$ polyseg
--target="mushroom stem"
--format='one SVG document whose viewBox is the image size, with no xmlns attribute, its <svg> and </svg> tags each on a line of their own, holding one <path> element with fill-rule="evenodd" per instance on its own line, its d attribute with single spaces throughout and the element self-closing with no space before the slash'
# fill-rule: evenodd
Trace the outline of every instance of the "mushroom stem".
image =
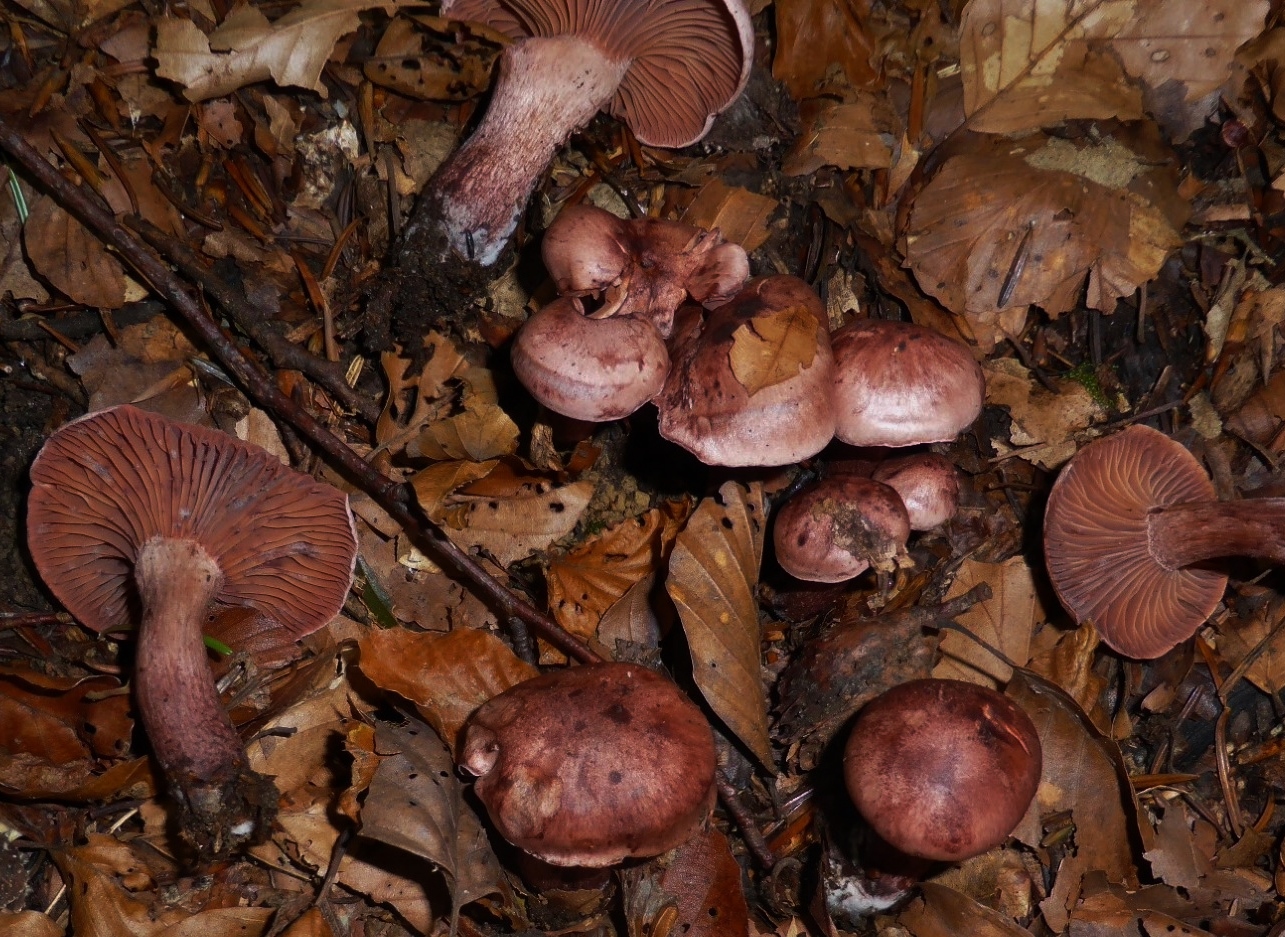
<svg viewBox="0 0 1285 937">
<path fill-rule="evenodd" d="M 1155 508 L 1148 516 L 1148 538 L 1150 552 L 1156 561 L 1169 570 L 1176 570 L 1219 557 L 1238 556 L 1254 557 L 1285 565 L 1285 498 L 1265 498 L 1228 502 L 1194 502 Z"/>
<path fill-rule="evenodd" d="M 631 62 L 613 61 L 592 44 L 574 36 L 530 37 L 506 49 L 501 57 L 499 78 L 487 111 L 476 132 L 447 159 L 428 186 L 424 202 L 437 206 L 437 211 L 420 213 L 406 232 L 408 242 L 422 235 L 415 229 L 427 219 L 438 225 L 450 249 L 479 265 L 489 266 L 498 260 L 541 173 L 566 139 L 590 120 L 611 99 Z"/>
<path fill-rule="evenodd" d="M 277 801 L 269 781 L 250 770 L 241 741 L 219 699 L 205 654 L 201 628 L 206 609 L 223 584 L 223 575 L 215 559 L 195 540 L 156 536 L 147 541 L 139 552 L 133 575 L 142 605 L 135 676 L 135 694 L 142 722 L 173 796 L 187 816 L 180 827 L 204 834 L 192 837 L 199 851 L 221 852 L 229 838 L 245 842 L 261 832 Z"/>
</svg>

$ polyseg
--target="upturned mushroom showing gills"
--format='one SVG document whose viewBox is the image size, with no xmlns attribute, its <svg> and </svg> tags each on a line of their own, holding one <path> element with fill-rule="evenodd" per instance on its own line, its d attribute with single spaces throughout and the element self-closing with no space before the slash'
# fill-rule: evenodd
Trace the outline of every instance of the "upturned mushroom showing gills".
<svg viewBox="0 0 1285 937">
<path fill-rule="evenodd" d="M 600 422 L 626 417 L 652 398 L 662 387 L 671 365 L 665 342 L 649 320 L 627 314 L 597 319 L 586 315 L 580 298 L 559 297 L 533 314 L 515 335 L 510 354 L 516 376 L 536 400 L 555 412 L 581 421 Z"/>
<path fill-rule="evenodd" d="M 134 691 L 139 714 L 170 792 L 180 809 L 180 827 L 201 858 L 212 858 L 267 835 L 278 804 L 272 781 L 253 772 L 214 685 L 202 638 L 202 625 L 210 605 L 250 607 L 274 619 L 289 634 L 299 638 L 323 626 L 339 611 L 350 583 L 357 545 L 345 495 L 290 469 L 262 449 L 213 430 L 177 423 L 127 405 L 92 413 L 52 434 L 32 465 L 27 531 L 30 553 L 45 583 L 72 615 L 94 632 L 136 631 Z"/>
<path fill-rule="evenodd" d="M 952 440 L 975 420 L 981 412 L 985 391 L 983 373 L 967 347 L 924 327 L 902 322 L 869 319 L 853 321 L 833 334 L 832 343 L 836 373 L 834 396 L 837 438 L 852 445 L 897 447 Z"/>
<path fill-rule="evenodd" d="M 542 241 L 542 259 L 560 294 L 601 298 L 594 316 L 635 315 L 651 322 L 664 338 L 671 335 L 675 310 L 688 296 L 710 309 L 730 299 L 744 284 L 750 273 L 747 255 L 740 245 L 725 242 L 719 232 L 677 222 L 651 218 L 624 220 L 592 205 L 581 204 L 565 207 L 546 232 Z"/>
<path fill-rule="evenodd" d="M 1104 642 L 1123 655 L 1141 659 L 1157 658 L 1195 633 L 1221 600 L 1229 577 L 1209 563 L 1220 557 L 1246 556 L 1285 564 L 1285 498 L 1266 498 L 1220 503 L 1211 481 L 1194 456 L 1185 447 L 1155 429 L 1133 426 L 1087 445 L 1066 464 L 1050 492 L 1044 524 L 1044 551 L 1049 573 L 1060 600 L 1078 622 L 1092 621 Z"/>
<path fill-rule="evenodd" d="M 873 567 L 884 573 L 893 571 L 904 552 L 911 528 L 907 510 L 897 491 L 885 484 L 859 476 L 841 475 L 826 478 L 798 492 L 780 509 L 774 521 L 773 540 L 777 560 L 786 572 L 805 581 L 832 583 L 846 581 Z"/>
<path fill-rule="evenodd" d="M 753 279 L 735 296 L 703 317 L 685 306 L 670 344 L 671 368 L 663 389 L 656 399 L 660 435 L 688 450 L 705 464 L 731 466 L 780 466 L 816 455 L 832 438 L 835 424 L 831 393 L 834 373 L 825 310 L 815 292 L 799 278 L 783 275 Z"/>
<path fill-rule="evenodd" d="M 561 866 L 606 867 L 631 857 L 652 857 L 682 844 L 700 828 L 712 810 L 715 794 L 716 756 L 712 731 L 702 713 L 669 679 L 641 666 L 622 663 L 600 663 L 546 673 L 510 688 L 479 707 L 469 719 L 460 741 L 460 766 L 477 777 L 473 788 L 496 828 L 508 841 L 544 862 Z"/>
<path fill-rule="evenodd" d="M 442 15 L 487 24 L 515 40 L 500 57 L 499 77 L 484 118 L 471 137 L 447 159 L 430 182 L 406 236 L 419 237 L 418 227 L 438 226 L 448 252 L 486 268 L 496 263 L 515 228 L 520 214 L 546 165 L 566 139 L 603 108 L 629 125 L 637 139 L 648 146 L 683 147 L 702 139 L 716 115 L 738 97 L 750 73 L 754 34 L 743 0 L 610 0 L 594 4 L 583 0 L 444 0 Z"/>
</svg>

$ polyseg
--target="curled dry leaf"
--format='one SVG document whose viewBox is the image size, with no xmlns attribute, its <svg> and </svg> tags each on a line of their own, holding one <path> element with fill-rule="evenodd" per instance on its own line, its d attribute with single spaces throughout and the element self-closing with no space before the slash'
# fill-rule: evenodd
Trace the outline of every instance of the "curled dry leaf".
<svg viewBox="0 0 1285 937">
<path fill-rule="evenodd" d="M 723 484 L 716 496 L 702 499 L 678 537 L 671 555 L 666 588 L 678 610 L 691 652 L 695 682 L 714 712 L 765 766 L 771 768 L 772 758 L 768 736 L 766 695 L 761 676 L 760 651 L 761 636 L 755 592 L 762 557 L 765 524 L 762 485 L 756 482 L 747 487 L 729 481 Z"/>
<path fill-rule="evenodd" d="M 789 380 L 811 365 L 817 354 L 816 319 L 811 310 L 801 305 L 771 310 L 744 322 L 733 331 L 729 357 L 732 373 L 751 397 L 760 390 Z"/>
<path fill-rule="evenodd" d="M 1038 384 L 1027 369 L 1014 359 L 993 359 L 984 366 L 987 404 L 1007 408 L 1011 418 L 1009 441 L 1021 458 L 1047 469 L 1055 469 L 1074 455 L 1083 431 L 1106 416 L 1103 406 L 1082 383 L 1070 380 L 1054 380 L 1059 392 L 1053 393 Z M 999 452 L 1008 449 L 1002 440 L 992 440 Z"/>
<path fill-rule="evenodd" d="M 892 164 L 893 148 L 904 132 L 891 105 L 885 96 L 869 92 L 860 92 L 849 102 L 838 102 L 822 99 L 811 99 L 801 105 L 803 129 L 782 165 L 782 172 L 789 176 L 809 175 L 827 165 L 841 169 L 888 169 Z"/>
<path fill-rule="evenodd" d="M 456 543 L 464 548 L 480 547 L 491 553 L 503 567 L 546 548 L 572 531 L 593 495 L 594 483 L 581 481 L 557 487 L 545 479 L 509 476 L 508 483 L 495 484 L 496 472 L 448 498 L 444 506 L 444 519 L 447 532 Z"/>
<path fill-rule="evenodd" d="M 986 583 L 993 594 L 956 617 L 956 623 L 1001 652 L 1018 666 L 1026 666 L 1032 635 L 1037 623 L 1045 618 L 1035 587 L 1034 577 L 1024 558 L 1019 555 L 1000 563 L 987 563 L 965 558 L 947 594 L 947 600 L 962 595 L 980 583 Z M 993 687 L 1004 684 L 1012 674 L 1012 667 L 964 634 L 944 630 L 939 644 L 942 656 L 932 673 L 935 678 L 963 680 Z"/>
<path fill-rule="evenodd" d="M 1023 132 L 1077 118 L 1137 120 L 1148 110 L 1179 140 L 1201 125 L 1218 103 L 1213 94 L 1228 77 L 1236 48 L 1260 32 L 1270 4 L 1265 0 L 1097 0 L 1042 3 L 1035 0 L 975 0 L 966 6 L 961 27 L 961 63 L 965 93 L 965 108 L 972 129 L 994 133 Z"/>
<path fill-rule="evenodd" d="M 748 190 L 742 187 L 730 187 L 716 176 L 705 184 L 685 211 L 681 219 L 683 223 L 713 231 L 717 230 L 727 242 L 738 244 L 747 252 L 755 250 L 767 240 L 769 233 L 767 222 L 779 204 L 777 200 Z"/>
<path fill-rule="evenodd" d="M 32 266 L 59 290 L 75 302 L 90 306 L 116 309 L 126 302 L 126 283 L 124 271 L 118 260 L 108 252 L 103 244 L 48 196 L 40 196 L 33 202 L 24 230 L 24 241 Z"/>
<path fill-rule="evenodd" d="M 161 18 L 157 23 L 155 54 L 158 76 L 179 82 L 188 101 L 200 101 L 227 95 L 247 85 L 270 78 L 280 85 L 291 85 L 311 89 L 325 99 L 329 92 L 319 76 L 338 39 L 359 27 L 359 12 L 379 6 L 391 15 L 394 5 L 388 0 L 308 0 L 272 23 L 254 6 L 237 6 L 208 37 L 192 22 L 181 18 Z"/>
<path fill-rule="evenodd" d="M 504 40 L 498 33 L 489 41 L 479 41 L 448 20 L 439 17 L 403 15 L 392 21 L 382 35 L 373 55 L 365 61 L 363 68 L 366 79 L 412 98 L 439 101 L 455 101 L 466 100 L 486 90 L 499 46 L 495 39 Z M 478 23 L 470 26 L 490 38 L 490 31 Z"/>
<path fill-rule="evenodd" d="M 448 745 L 454 748 L 459 730 L 477 707 L 499 693 L 537 674 L 535 668 L 519 659 L 499 638 L 488 632 L 463 628 L 442 635 L 412 632 L 401 629 L 373 631 L 359 642 L 361 672 L 378 686 L 408 699 Z"/>
<path fill-rule="evenodd" d="M 1117 134 L 1090 140 L 1073 141 L 1036 134 L 1016 140 L 973 138 L 950 156 L 916 198 L 905 234 L 905 258 L 922 288 L 954 312 L 967 315 L 975 332 L 994 332 L 1000 310 L 1037 305 L 1053 316 L 1074 308 L 1082 299 L 1091 308 L 1112 312 L 1119 297 L 1129 295 L 1158 272 L 1169 251 L 1178 245 L 1188 206 L 1177 193 L 1177 178 L 1170 155 L 1154 136 Z"/>
<path fill-rule="evenodd" d="M 732 853 L 726 835 L 712 827 L 698 834 L 672 852 L 653 861 L 624 872 L 624 908 L 629 937 L 643 937 L 660 933 L 681 934 L 685 937 L 745 937 L 749 926 L 748 908 L 742 887 L 740 867 Z"/>
</svg>

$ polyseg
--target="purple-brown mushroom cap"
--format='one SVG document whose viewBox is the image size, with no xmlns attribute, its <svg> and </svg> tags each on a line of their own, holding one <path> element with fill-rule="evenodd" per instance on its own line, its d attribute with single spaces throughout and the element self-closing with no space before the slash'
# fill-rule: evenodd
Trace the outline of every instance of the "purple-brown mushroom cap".
<svg viewBox="0 0 1285 937">
<path fill-rule="evenodd" d="M 955 466 L 946 458 L 935 453 L 922 453 L 886 460 L 878 465 L 872 474 L 872 478 L 890 486 L 899 494 L 906 508 L 912 530 L 927 531 L 943 523 L 955 515 L 959 500 L 959 477 Z"/>
<path fill-rule="evenodd" d="M 778 562 L 791 576 L 808 581 L 828 583 L 841 582 L 856 576 L 873 566 L 883 571 L 891 571 L 904 550 L 911 529 L 906 508 L 896 491 L 883 483 L 859 476 L 841 475 L 824 479 L 800 491 L 782 506 L 774 521 L 773 541 Z"/>
</svg>

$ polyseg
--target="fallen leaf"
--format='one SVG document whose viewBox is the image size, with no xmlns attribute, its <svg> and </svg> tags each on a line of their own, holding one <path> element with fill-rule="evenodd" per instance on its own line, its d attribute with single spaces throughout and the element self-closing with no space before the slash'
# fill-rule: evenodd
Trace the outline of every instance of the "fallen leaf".
<svg viewBox="0 0 1285 937">
<path fill-rule="evenodd" d="M 581 481 L 557 487 L 541 479 L 529 478 L 501 493 L 470 494 L 458 491 L 447 497 L 443 518 L 449 535 L 462 548 L 480 547 L 490 552 L 503 567 L 546 548 L 572 531 L 588 504 L 594 490 L 594 482 Z"/>
<path fill-rule="evenodd" d="M 702 499 L 678 537 L 671 555 L 666 589 L 678 609 L 691 652 L 695 682 L 712 709 L 764 766 L 771 768 L 772 758 L 768 736 L 766 695 L 761 674 L 760 651 L 761 637 L 755 591 L 762 557 L 765 523 L 761 482 L 747 487 L 729 481 L 723 484 L 716 496 Z"/>
<path fill-rule="evenodd" d="M 624 910 L 630 937 L 645 937 L 666 931 L 686 937 L 745 937 L 749 924 L 748 908 L 742 887 L 740 867 L 732 853 L 726 835 L 712 828 L 701 832 L 667 855 L 624 873 Z"/>
<path fill-rule="evenodd" d="M 91 235 L 82 224 L 71 216 L 48 196 L 39 196 L 31 203 L 30 214 L 24 227 L 24 243 L 32 265 L 60 291 L 77 303 L 112 309 L 121 307 L 126 302 L 126 283 L 124 271 L 119 261 L 107 251 L 101 240 Z"/>
<path fill-rule="evenodd" d="M 817 320 L 806 306 L 793 305 L 782 308 L 775 308 L 740 324 L 733 333 L 729 355 L 732 372 L 751 397 L 762 389 L 787 381 L 812 364 L 817 352 Z"/>
<path fill-rule="evenodd" d="M 807 100 L 801 107 L 803 126 L 799 136 L 782 163 L 781 171 L 788 176 L 810 175 L 826 165 L 841 169 L 888 169 L 892 164 L 893 151 L 902 132 L 892 108 L 885 97 L 871 92 L 861 92 L 850 102 L 839 102 L 820 99 Z"/>
<path fill-rule="evenodd" d="M 704 184 L 680 218 L 683 223 L 720 232 L 725 241 L 738 244 L 748 252 L 754 250 L 767 241 L 769 235 L 768 220 L 780 203 L 775 199 L 752 192 L 742 187 L 730 187 L 716 177 Z"/>
<path fill-rule="evenodd" d="M 953 889 L 931 882 L 922 882 L 919 887 L 919 896 L 896 917 L 897 923 L 906 928 L 913 937 L 955 937 L 966 934 L 970 937 L 1027 937 L 1029 932 L 998 912 Z"/>
<path fill-rule="evenodd" d="M 130 0 L 17 0 L 18 5 L 37 17 L 67 33 L 84 31 L 86 27 L 119 11 L 130 4 Z"/>
<path fill-rule="evenodd" d="M 35 911 L 0 911 L 0 931 L 10 937 L 64 937 L 64 931 L 48 915 Z"/>
<path fill-rule="evenodd" d="M 486 39 L 482 41 L 462 30 L 458 22 L 436 17 L 403 15 L 393 20 L 384 31 L 373 54 L 364 63 L 363 72 L 370 81 L 416 99 L 439 101 L 461 101 L 477 96 L 487 89 L 502 37 L 472 23 L 468 29 L 478 29 Z"/>
<path fill-rule="evenodd" d="M 878 74 L 873 63 L 878 39 L 867 27 L 869 8 L 866 3 L 847 3 L 836 0 L 775 0 L 776 50 L 772 66 L 773 77 L 783 82 L 791 95 L 797 100 L 813 97 L 831 80 L 831 68 L 843 76 L 853 88 L 869 87 L 877 81 Z"/>
<path fill-rule="evenodd" d="M 180 83 L 189 102 L 224 96 L 250 84 L 272 77 L 278 85 L 293 85 L 313 90 L 323 98 L 329 97 L 326 86 L 320 79 L 321 71 L 337 41 L 360 25 L 359 12 L 379 6 L 391 15 L 394 5 L 388 0 L 307 0 L 272 23 L 255 6 L 237 6 L 208 37 L 190 20 L 167 17 L 156 22 L 156 74 Z"/>
<path fill-rule="evenodd" d="M 1029 371 L 1014 359 L 992 359 L 983 366 L 986 382 L 986 404 L 1008 408 L 1011 419 L 1009 440 L 1022 458 L 1047 469 L 1056 468 L 1072 457 L 1077 451 L 1079 435 L 1093 424 L 1104 419 L 1106 415 L 1101 405 L 1083 384 L 1068 380 L 1054 380 L 1058 393 L 1052 393 L 1035 382 Z M 996 446 L 1003 453 L 1003 443 Z"/>
<path fill-rule="evenodd" d="M 1002 653 L 1017 666 L 1027 665 L 1032 634 L 1037 623 L 1046 618 L 1036 591 L 1034 578 L 1025 558 L 1019 555 L 1000 563 L 986 563 L 965 557 L 945 598 L 950 599 L 962 595 L 982 582 L 988 585 L 992 595 L 955 618 L 957 624 Z M 942 679 L 958 679 L 994 687 L 1007 683 L 1013 668 L 976 642 L 955 631 L 943 631 L 940 643 L 941 658 L 932 675 Z"/>
<path fill-rule="evenodd" d="M 612 656 L 617 659 L 632 659 L 621 655 L 622 650 L 658 649 L 664 629 L 652 601 L 656 588 L 656 575 L 651 573 L 634 583 L 622 597 L 607 609 L 599 620 L 597 628 L 598 639 L 601 644 L 612 651 Z"/>
</svg>

